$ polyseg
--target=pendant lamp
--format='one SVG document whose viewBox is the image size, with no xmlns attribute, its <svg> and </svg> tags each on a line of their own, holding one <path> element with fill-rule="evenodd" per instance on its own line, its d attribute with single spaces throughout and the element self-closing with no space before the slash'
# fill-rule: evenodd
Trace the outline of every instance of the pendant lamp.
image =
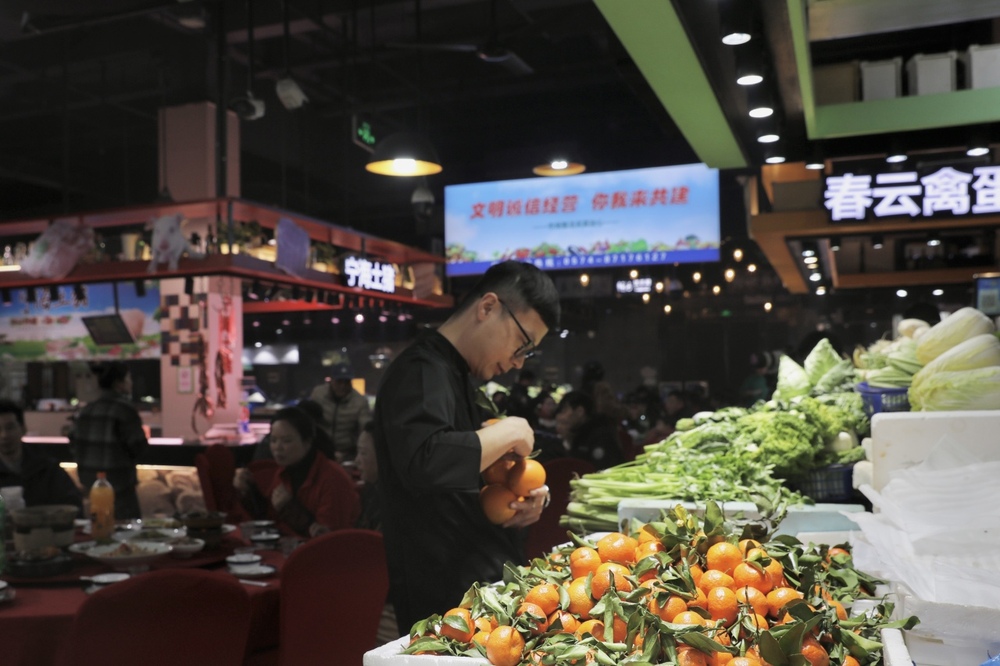
<svg viewBox="0 0 1000 666">
<path fill-rule="evenodd" d="M 399 131 L 378 142 L 366 166 L 367 171 L 377 174 L 391 176 L 423 176 L 436 174 L 442 172 L 442 166 L 434 148 L 426 138 L 418 134 Z"/>
</svg>

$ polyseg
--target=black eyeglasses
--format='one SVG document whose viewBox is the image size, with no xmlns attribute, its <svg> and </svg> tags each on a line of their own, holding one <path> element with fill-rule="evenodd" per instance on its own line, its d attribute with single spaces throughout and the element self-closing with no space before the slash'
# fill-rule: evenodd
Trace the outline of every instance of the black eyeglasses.
<svg viewBox="0 0 1000 666">
<path fill-rule="evenodd" d="M 534 354 L 534 343 L 531 338 L 512 311 L 503 301 L 498 298 L 498 301 L 504 309 L 510 316 L 523 336 L 525 341 L 521 346 L 516 349 L 512 355 L 512 358 L 525 359 L 531 358 Z"/>
</svg>

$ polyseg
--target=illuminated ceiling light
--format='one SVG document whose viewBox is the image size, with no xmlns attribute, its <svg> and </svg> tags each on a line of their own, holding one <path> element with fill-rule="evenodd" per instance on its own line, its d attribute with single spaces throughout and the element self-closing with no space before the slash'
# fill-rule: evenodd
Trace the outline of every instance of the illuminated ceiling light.
<svg viewBox="0 0 1000 666">
<path fill-rule="evenodd" d="M 629 273 L 629 277 L 632 279 L 636 279 L 638 276 L 638 272 L 636 269 L 632 269 Z"/>
<path fill-rule="evenodd" d="M 739 262 L 743 260 L 744 254 L 740 248 L 736 248 L 733 252 L 733 257 L 734 261 Z"/>
<path fill-rule="evenodd" d="M 772 155 L 765 158 L 765 162 L 769 164 L 780 164 L 786 162 L 786 157 L 779 155 Z"/>
<path fill-rule="evenodd" d="M 776 143 L 777 139 L 776 137 L 772 143 L 762 142 L 767 146 L 764 152 L 765 162 L 768 164 L 783 164 L 786 160 L 782 144 Z M 770 139 L 772 137 L 762 134 L 764 138 Z M 777 137 L 776 130 L 772 136 Z"/>
<path fill-rule="evenodd" d="M 934 247 L 940 246 L 942 243 L 942 241 L 940 233 L 935 231 L 929 234 L 926 242 L 927 246 Z"/>
<path fill-rule="evenodd" d="M 695 271 L 692 275 L 692 279 L 695 284 L 700 283 L 701 279 L 702 279 L 702 275 L 699 271 Z"/>
<path fill-rule="evenodd" d="M 736 274 L 734 269 L 730 268 L 727 268 L 724 273 L 724 279 L 728 282 L 733 282 Z"/>
<path fill-rule="evenodd" d="M 649 293 L 646 293 L 642 294 L 642 300 L 644 304 L 648 304 L 650 301 L 650 295 Z"/>
<path fill-rule="evenodd" d="M 655 287 L 654 287 L 657 293 L 662 293 L 665 287 L 664 283 L 661 281 L 659 281 L 655 283 Z"/>
<path fill-rule="evenodd" d="M 736 52 L 736 64 L 735 71 L 737 84 L 743 86 L 754 86 L 760 84 L 764 78 L 764 61 L 761 49 L 753 44 L 741 47 Z"/>
<path fill-rule="evenodd" d="M 335 325 L 339 324 L 340 322 L 340 318 L 335 316 L 331 318 L 331 323 Z"/>
<path fill-rule="evenodd" d="M 809 266 L 812 266 L 818 263 L 819 260 L 817 256 L 812 255 L 803 258 L 803 263 Z"/>
<path fill-rule="evenodd" d="M 811 170 L 821 170 L 825 169 L 825 165 L 824 161 L 817 159 L 811 159 L 805 162 L 805 168 Z"/>
<path fill-rule="evenodd" d="M 354 318 L 355 322 L 359 324 L 362 324 L 365 320 L 365 316 L 361 313 L 357 313 Z"/>
<path fill-rule="evenodd" d="M 751 9 L 748 3 L 743 0 L 726 0 L 719 5 L 720 26 L 720 36 L 722 43 L 731 46 L 741 45 L 751 41 L 753 27 Z"/>
<path fill-rule="evenodd" d="M 664 314 L 670 314 L 672 311 L 672 306 L 668 304 L 663 307 Z"/>
<path fill-rule="evenodd" d="M 259 341 L 258 341 L 254 343 L 255 348 L 260 348 L 262 347 L 262 343 Z"/>
<path fill-rule="evenodd" d="M 982 127 L 975 131 L 971 136 L 966 155 L 970 157 L 980 157 L 990 154 L 990 149 L 988 140 L 989 136 L 989 129 L 986 127 Z"/>
<path fill-rule="evenodd" d="M 562 156 L 560 156 L 533 167 L 532 172 L 536 175 L 550 177 L 566 176 L 577 175 L 586 171 L 586 167 L 584 164 Z"/>
<path fill-rule="evenodd" d="M 567 339 L 570 333 L 568 329 L 564 328 L 560 330 L 559 335 L 560 339 Z"/>
<path fill-rule="evenodd" d="M 841 240 L 839 236 L 831 236 L 829 240 L 830 247 L 831 251 L 839 251 L 841 248 Z"/>
<path fill-rule="evenodd" d="M 369 172 L 381 175 L 406 177 L 432 175 L 442 172 L 442 166 L 434 148 L 426 138 L 415 133 L 400 132 L 391 135 L 377 144 L 365 168 Z"/>
<path fill-rule="evenodd" d="M 579 278 L 580 282 L 581 285 L 585 287 L 589 285 L 590 280 L 590 276 L 586 273 L 582 273 Z"/>
<path fill-rule="evenodd" d="M 988 146 L 982 145 L 971 146 L 966 152 L 966 156 L 975 157 L 983 156 L 989 154 L 990 150 Z"/>
<path fill-rule="evenodd" d="M 908 294 L 907 290 L 903 289 L 898 289 L 896 292 L 897 297 L 904 298 L 908 296 Z"/>
<path fill-rule="evenodd" d="M 387 316 L 383 315 L 380 315 L 379 318 L 378 317 L 380 323 L 386 323 L 388 320 Z"/>
<path fill-rule="evenodd" d="M 713 285 L 712 290 L 713 294 L 718 296 L 721 292 L 721 287 L 718 285 Z"/>
<path fill-rule="evenodd" d="M 821 285 L 816 288 L 815 293 L 817 295 L 821 296 L 826 294 L 827 293 L 827 289 L 825 286 Z"/>
<path fill-rule="evenodd" d="M 817 282 L 821 280 L 823 276 L 819 273 L 815 273 L 815 272 L 810 274 L 808 279 L 813 282 Z"/>
<path fill-rule="evenodd" d="M 891 164 L 901 163 L 907 161 L 908 158 L 906 154 L 902 152 L 892 152 L 886 156 L 885 161 Z"/>
<path fill-rule="evenodd" d="M 757 141 L 760 143 L 774 143 L 780 140 L 780 136 L 777 132 L 772 129 L 768 129 L 763 131 L 757 135 Z"/>
<path fill-rule="evenodd" d="M 276 332 L 277 335 L 281 335 L 283 333 L 283 329 L 281 328 L 277 328 L 275 332 Z"/>
<path fill-rule="evenodd" d="M 935 296 L 941 296 L 944 294 L 944 290 L 939 288 L 933 290 L 932 293 Z"/>
<path fill-rule="evenodd" d="M 748 89 L 747 100 L 748 115 L 753 118 L 766 118 L 772 116 L 775 110 L 774 97 L 765 86 L 755 86 Z"/>
<path fill-rule="evenodd" d="M 765 302 L 763 307 L 764 307 L 765 312 L 771 312 L 773 308 L 773 306 L 771 302 Z"/>
<path fill-rule="evenodd" d="M 803 242 L 801 252 L 802 257 L 807 258 L 816 256 L 816 249 L 814 245 L 810 242 Z"/>
<path fill-rule="evenodd" d="M 751 263 L 747 265 L 747 271 L 751 273 L 756 272 L 757 268 L 756 264 Z"/>
<path fill-rule="evenodd" d="M 884 246 L 884 239 L 882 235 L 878 234 L 873 236 L 871 240 L 873 249 L 882 249 Z"/>
</svg>

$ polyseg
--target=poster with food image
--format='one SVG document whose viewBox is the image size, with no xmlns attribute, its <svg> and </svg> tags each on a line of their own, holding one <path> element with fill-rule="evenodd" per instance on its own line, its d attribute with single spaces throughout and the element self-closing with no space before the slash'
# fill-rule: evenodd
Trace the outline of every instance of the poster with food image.
<svg viewBox="0 0 1000 666">
<path fill-rule="evenodd" d="M 533 263 L 543 270 L 636 266 L 669 263 L 706 262 L 719 260 L 720 232 L 718 171 L 701 164 L 694 164 L 558 177 L 546 177 L 456 185 L 445 187 L 445 233 L 447 272 L 450 276 L 483 274 L 494 263 L 512 259 Z"/>
<path fill-rule="evenodd" d="M 31 294 L 27 288 L 11 288 L 9 303 L 0 302 L 0 359 L 21 361 L 154 359 L 160 357 L 160 333 L 159 320 L 160 298 L 158 282 L 149 280 L 144 282 L 144 289 L 138 290 L 133 282 L 118 283 L 116 300 L 114 284 L 105 283 L 34 288 Z M 134 342 L 102 345 L 95 342 L 83 319 L 97 315 L 114 315 L 116 310 Z"/>
</svg>

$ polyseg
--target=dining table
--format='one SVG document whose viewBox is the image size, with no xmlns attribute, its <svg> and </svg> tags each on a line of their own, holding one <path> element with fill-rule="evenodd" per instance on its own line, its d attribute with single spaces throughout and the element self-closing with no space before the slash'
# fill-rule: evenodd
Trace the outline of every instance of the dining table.
<svg viewBox="0 0 1000 666">
<path fill-rule="evenodd" d="M 101 588 L 88 578 L 113 571 L 110 567 L 80 552 L 71 552 L 72 564 L 68 571 L 51 576 L 28 578 L 7 574 L 0 577 L 8 583 L 8 595 L 0 604 L 0 663 L 4 666 L 48 666 L 56 664 L 61 645 L 69 634 L 74 616 L 87 597 Z M 254 548 L 254 552 L 262 557 L 261 563 L 275 568 L 274 573 L 261 578 L 243 579 L 230 572 L 225 559 L 236 552 L 248 550 L 251 546 L 237 530 L 223 536 L 219 545 L 184 558 L 167 555 L 148 564 L 148 570 L 169 568 L 196 567 L 214 572 L 223 577 L 236 577 L 245 584 L 251 604 L 251 622 L 246 655 L 275 648 L 278 643 L 278 620 L 281 571 L 286 558 L 278 545 Z M 77 542 L 90 538 L 86 535 L 77 534 Z"/>
</svg>

